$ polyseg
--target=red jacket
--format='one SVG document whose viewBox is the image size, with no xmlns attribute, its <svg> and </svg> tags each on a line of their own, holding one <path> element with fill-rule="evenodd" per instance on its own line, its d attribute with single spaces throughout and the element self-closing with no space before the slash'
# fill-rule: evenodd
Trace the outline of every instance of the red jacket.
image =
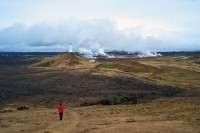
<svg viewBox="0 0 200 133">
<path fill-rule="evenodd" d="M 58 111 L 59 113 L 63 113 L 64 111 L 64 107 L 61 105 L 58 106 Z"/>
</svg>

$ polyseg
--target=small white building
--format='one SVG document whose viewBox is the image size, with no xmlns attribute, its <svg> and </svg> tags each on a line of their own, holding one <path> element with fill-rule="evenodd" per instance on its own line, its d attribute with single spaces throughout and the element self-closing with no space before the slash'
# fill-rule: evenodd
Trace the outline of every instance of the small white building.
<svg viewBox="0 0 200 133">
<path fill-rule="evenodd" d="M 73 53 L 72 46 L 71 42 L 69 48 L 69 53 Z"/>
</svg>

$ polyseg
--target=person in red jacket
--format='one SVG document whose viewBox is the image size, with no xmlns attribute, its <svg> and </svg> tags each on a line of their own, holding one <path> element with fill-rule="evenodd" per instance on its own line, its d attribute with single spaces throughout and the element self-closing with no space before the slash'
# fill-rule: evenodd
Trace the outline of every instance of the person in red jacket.
<svg viewBox="0 0 200 133">
<path fill-rule="evenodd" d="M 58 105 L 58 110 L 60 118 L 61 121 L 63 118 L 64 107 L 61 102 L 59 106 Z"/>
</svg>

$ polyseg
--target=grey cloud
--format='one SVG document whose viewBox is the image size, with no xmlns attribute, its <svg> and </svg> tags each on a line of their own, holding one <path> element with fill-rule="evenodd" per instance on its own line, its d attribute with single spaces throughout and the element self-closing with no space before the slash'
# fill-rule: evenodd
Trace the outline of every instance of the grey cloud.
<svg viewBox="0 0 200 133">
<path fill-rule="evenodd" d="M 61 51 L 65 51 L 67 46 L 70 42 L 74 44 L 73 47 L 76 51 L 80 48 L 90 48 L 97 43 L 104 49 L 110 49 L 134 51 L 139 50 L 160 50 L 179 49 L 171 44 L 176 44 L 174 43 L 163 41 L 162 39 L 151 37 L 143 37 L 141 34 L 141 29 L 137 27 L 129 29 L 122 31 L 117 30 L 117 24 L 113 21 L 107 19 L 85 20 L 80 20 L 72 19 L 67 21 L 56 24 L 48 24 L 44 23 L 40 24 L 34 24 L 28 27 L 23 24 L 15 24 L 7 28 L 0 30 L 0 50 L 9 50 L 14 49 L 19 50 L 23 50 L 23 48 L 17 48 L 21 45 L 30 51 L 38 50 L 50 51 L 54 50 Z"/>
</svg>

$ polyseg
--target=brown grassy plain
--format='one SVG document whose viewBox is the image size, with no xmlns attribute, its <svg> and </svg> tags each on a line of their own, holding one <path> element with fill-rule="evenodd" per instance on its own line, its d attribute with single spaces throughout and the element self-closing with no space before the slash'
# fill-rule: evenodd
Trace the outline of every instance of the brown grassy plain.
<svg viewBox="0 0 200 133">
<path fill-rule="evenodd" d="M 33 133 L 125 133 L 132 133 L 136 132 L 141 133 L 173 133 L 200 133 L 200 75 L 199 54 L 196 55 L 184 55 L 156 57 L 137 59 L 130 58 L 120 59 L 113 59 L 101 60 L 93 64 L 88 63 L 86 60 L 79 59 L 74 63 L 79 65 L 74 65 L 72 61 L 69 66 L 69 60 L 65 60 L 66 63 L 55 63 L 38 67 L 37 65 L 31 66 L 32 62 L 37 62 L 39 57 L 32 58 L 28 57 L 17 60 L 22 62 L 15 66 L 6 59 L 0 59 L 1 64 L 0 69 L 1 104 L 0 121 L 0 133 L 12 133 L 16 132 Z M 132 104 L 124 102 L 112 105 L 95 104 L 91 106 L 80 106 L 81 103 L 86 102 L 97 103 L 103 99 L 122 98 L 128 98 L 134 96 L 138 98 L 138 104 Z M 63 102 L 65 107 L 64 121 L 58 121 L 58 114 L 56 109 L 58 102 Z M 30 107 L 30 110 L 17 110 L 16 108 L 22 106 Z M 43 61 L 46 63 L 53 58 Z"/>
</svg>

